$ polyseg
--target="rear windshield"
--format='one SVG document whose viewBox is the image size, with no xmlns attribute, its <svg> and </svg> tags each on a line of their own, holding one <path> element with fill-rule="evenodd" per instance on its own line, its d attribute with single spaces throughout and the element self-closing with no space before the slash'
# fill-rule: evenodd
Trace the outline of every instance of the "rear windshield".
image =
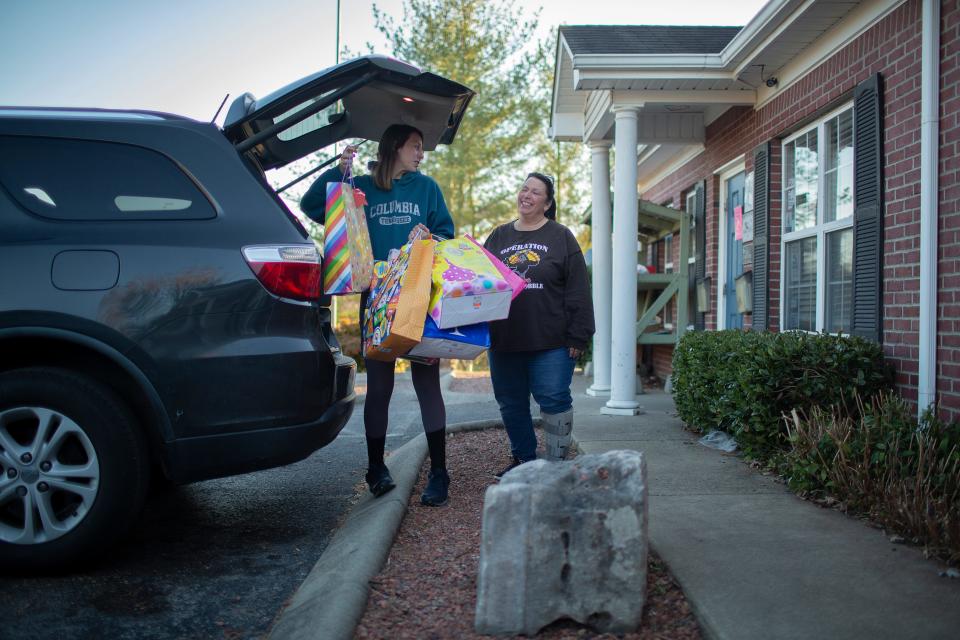
<svg viewBox="0 0 960 640">
<path fill-rule="evenodd" d="M 161 220 L 207 219 L 217 216 L 214 207 L 192 180 L 174 161 L 158 152 L 138 146 L 109 142 L 70 139 L 12 136 L 0 136 L 0 184 L 27 210 L 44 217 L 63 220 Z"/>
<path fill-rule="evenodd" d="M 331 105 L 282 131 L 277 135 L 278 139 L 285 142 L 293 140 L 330 124 L 330 117 L 343 110 L 342 101 L 337 101 Z M 333 89 L 302 103 L 273 119 L 274 124 L 282 121 L 288 117 L 324 99 L 331 94 Z"/>
</svg>

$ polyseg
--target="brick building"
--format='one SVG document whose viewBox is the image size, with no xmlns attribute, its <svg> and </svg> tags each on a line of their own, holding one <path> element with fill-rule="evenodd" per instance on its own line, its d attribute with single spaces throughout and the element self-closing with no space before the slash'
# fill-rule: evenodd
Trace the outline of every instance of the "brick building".
<svg viewBox="0 0 960 640">
<path fill-rule="evenodd" d="M 630 297 L 611 293 L 615 273 L 618 294 L 639 263 L 686 282 L 655 315 L 660 336 L 640 337 L 652 346 L 640 352 L 661 376 L 669 375 L 673 341 L 686 330 L 738 328 L 843 332 L 879 341 L 896 370 L 898 391 L 921 409 L 937 401 L 945 418 L 960 419 L 960 34 L 960 5 L 954 1 L 918 0 L 828 1 L 770 0 L 745 27 L 562 26 L 558 39 L 551 133 L 556 140 L 580 140 L 592 148 L 595 303 L 598 312 L 593 393 L 610 394 L 609 413 L 635 411 L 633 372 L 637 363 L 637 309 Z M 659 206 L 679 211 L 684 224 L 646 226 L 644 222 Z M 614 194 L 611 208 L 609 154 L 615 147 Z M 651 276 L 638 275 L 641 292 Z M 633 242 L 640 231 L 639 255 Z"/>
</svg>

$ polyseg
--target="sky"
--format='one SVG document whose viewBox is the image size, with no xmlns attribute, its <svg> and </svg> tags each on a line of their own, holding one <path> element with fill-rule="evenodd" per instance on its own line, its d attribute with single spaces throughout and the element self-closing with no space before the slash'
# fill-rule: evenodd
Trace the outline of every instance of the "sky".
<svg viewBox="0 0 960 640">
<path fill-rule="evenodd" d="M 230 94 L 229 102 L 248 91 L 257 98 L 335 63 L 337 0 L 107 0 L 2 0 L 3 16 L 0 26 L 0 105 L 79 106 L 149 109 L 174 113 L 202 120 L 211 120 L 225 95 Z M 744 25 L 765 5 L 765 0 L 685 0 L 674 2 L 659 0 L 515 0 L 510 4 L 531 15 L 540 7 L 541 36 L 558 24 L 691 24 Z M 376 30 L 371 10 L 374 0 L 344 0 L 341 7 L 340 44 L 363 54 L 371 42 L 376 53 L 390 54 L 383 37 Z M 377 8 L 402 20 L 402 0 L 378 0 Z M 226 107 L 217 120 L 221 123 Z"/>
</svg>

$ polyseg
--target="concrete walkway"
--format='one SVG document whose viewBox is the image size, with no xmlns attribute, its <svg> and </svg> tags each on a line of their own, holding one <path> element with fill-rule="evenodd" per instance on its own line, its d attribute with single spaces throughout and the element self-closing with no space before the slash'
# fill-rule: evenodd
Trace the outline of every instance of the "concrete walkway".
<svg viewBox="0 0 960 640">
<path fill-rule="evenodd" d="M 960 580 L 938 577 L 943 566 L 923 558 L 919 550 L 891 543 L 885 534 L 844 514 L 800 500 L 780 483 L 748 467 L 740 458 L 698 445 L 696 436 L 682 428 L 669 394 L 654 390 L 642 396 L 645 413 L 634 417 L 601 415 L 605 400 L 584 395 L 590 379 L 574 376 L 575 438 L 584 454 L 626 449 L 644 451 L 648 467 L 650 543 L 682 586 L 708 638 L 728 640 L 851 639 L 960 639 Z M 315 567 L 273 627 L 270 640 L 349 639 L 365 608 L 367 585 L 385 562 L 427 449 L 422 434 L 392 453 L 388 462 L 399 487 L 379 501 L 365 495 L 354 508 Z M 451 430 L 495 426 L 496 420 L 463 421 L 454 402 L 448 404 L 448 424 L 463 423 Z"/>
<path fill-rule="evenodd" d="M 650 542 L 680 583 L 708 637 L 734 640 L 767 639 L 960 639 L 960 580 L 938 577 L 944 567 L 923 557 L 919 550 L 891 543 L 884 533 L 842 513 L 801 500 L 776 481 L 748 467 L 740 458 L 698 445 L 696 436 L 682 428 L 670 395 L 656 390 L 640 397 L 646 413 L 632 417 L 600 415 L 605 399 L 587 397 L 583 392 L 590 380 L 576 377 L 574 437 L 584 453 L 598 453 L 616 449 L 643 450 L 648 464 Z"/>
</svg>

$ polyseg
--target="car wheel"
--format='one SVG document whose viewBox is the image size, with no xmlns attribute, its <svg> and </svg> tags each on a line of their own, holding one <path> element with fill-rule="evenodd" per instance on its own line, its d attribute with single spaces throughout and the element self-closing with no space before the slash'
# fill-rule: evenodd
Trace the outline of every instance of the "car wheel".
<svg viewBox="0 0 960 640">
<path fill-rule="evenodd" d="M 0 376 L 0 567 L 14 571 L 60 571 L 93 558 L 124 534 L 139 514 L 147 488 L 149 469 L 145 442 L 130 411 L 111 389 L 81 374 L 63 369 L 39 367 L 9 371 Z"/>
</svg>

